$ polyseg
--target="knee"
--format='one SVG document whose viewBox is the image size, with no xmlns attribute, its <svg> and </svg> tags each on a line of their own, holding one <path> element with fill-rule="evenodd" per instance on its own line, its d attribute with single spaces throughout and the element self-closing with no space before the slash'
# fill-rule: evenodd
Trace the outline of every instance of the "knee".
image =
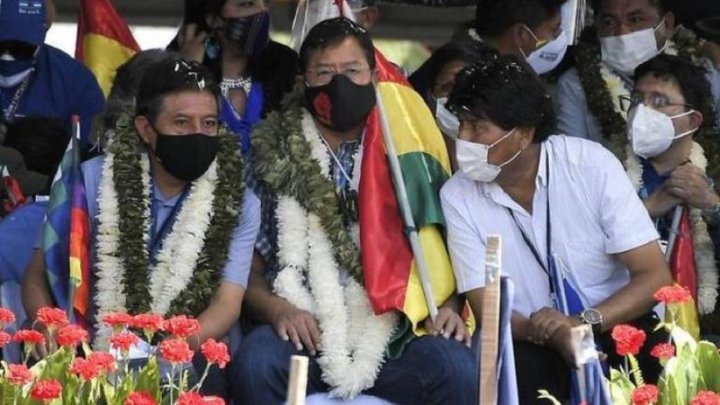
<svg viewBox="0 0 720 405">
<path fill-rule="evenodd" d="M 241 381 L 248 381 L 252 380 L 259 381 L 266 380 L 275 375 L 284 373 L 288 369 L 289 359 L 292 354 L 288 347 L 288 343 L 280 339 L 275 332 L 270 326 L 263 326 L 256 329 L 243 339 L 230 364 L 233 375 Z"/>
</svg>

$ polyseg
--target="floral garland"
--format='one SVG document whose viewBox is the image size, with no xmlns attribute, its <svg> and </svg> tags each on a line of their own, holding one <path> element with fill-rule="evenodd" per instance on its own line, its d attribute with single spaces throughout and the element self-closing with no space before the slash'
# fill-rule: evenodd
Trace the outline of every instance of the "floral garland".
<svg viewBox="0 0 720 405">
<path fill-rule="evenodd" d="M 105 159 L 98 197 L 99 213 L 98 217 L 97 254 L 98 282 L 95 300 L 98 308 L 98 320 L 104 313 L 128 310 L 132 313 L 152 312 L 170 315 L 183 313 L 197 316 L 205 309 L 220 282 L 223 267 L 226 261 L 231 236 L 237 222 L 238 211 L 244 191 L 241 159 L 235 138 L 223 129 L 219 135 L 220 146 L 218 158 L 201 178 L 194 182 L 173 226 L 158 254 L 155 266 L 151 269 L 148 250 L 152 188 L 149 173 L 149 162 L 132 127 L 130 116 L 126 115 L 119 120 L 109 152 Z M 108 330 L 98 323 L 98 344 L 105 344 Z"/>
<path fill-rule="evenodd" d="M 320 323 L 322 351 L 318 362 L 323 372 L 322 378 L 331 388 L 331 395 L 343 398 L 352 398 L 373 385 L 382 366 L 386 346 L 393 334 L 397 320 L 397 314 L 374 315 L 365 291 L 357 277 L 341 280 L 338 248 L 352 249 L 356 256 L 359 251 L 345 227 L 334 228 L 345 236 L 332 238 L 333 232 L 325 224 L 342 223 L 338 210 L 330 209 L 339 205 L 333 190 L 334 203 L 324 205 L 320 211 L 301 191 L 317 192 L 313 185 L 321 186 L 325 192 L 334 189 L 330 176 L 327 150 L 310 115 L 296 104 L 291 106 L 284 117 L 271 116 L 261 129 L 254 134 L 253 145 L 260 144 L 266 148 L 256 148 L 259 175 L 279 194 L 276 213 L 278 222 L 278 258 L 281 269 L 274 283 L 274 291 L 297 307 L 313 313 Z M 268 143 L 279 138 L 271 130 L 276 124 L 289 133 L 283 144 L 294 146 L 287 151 L 269 149 Z M 266 166 L 282 156 L 288 157 L 290 162 L 278 172 L 278 165 Z M 360 171 L 359 164 L 355 164 L 352 181 L 356 184 Z M 327 194 L 317 194 L 309 198 L 329 197 Z M 348 245 L 340 247 L 336 243 L 339 239 Z M 278 184 L 278 180 L 288 181 L 290 176 L 289 183 Z"/>
<path fill-rule="evenodd" d="M 619 96 L 629 95 L 629 91 L 625 88 L 622 78 L 607 68 L 601 60 L 601 53 L 599 45 L 586 40 L 578 46 L 575 56 L 575 63 L 579 78 L 585 94 L 590 112 L 598 119 L 602 132 L 603 143 L 622 161 L 626 160 L 625 149 L 627 141 L 627 115 L 620 107 Z M 674 35 L 665 48 L 664 53 L 669 54 L 677 54 L 689 57 L 697 64 L 703 64 L 705 60 L 702 56 L 702 51 L 697 45 L 697 38 L 693 32 L 679 25 Z M 583 38 L 592 38 L 596 37 L 593 31 L 590 27 L 583 35 Z"/>
<path fill-rule="evenodd" d="M 692 208 L 690 214 L 695 262 L 698 280 L 698 313 L 703 316 L 713 313 L 717 303 L 719 282 L 715 259 L 715 249 L 700 209 Z M 627 173 L 636 189 L 640 190 L 643 186 L 642 177 L 642 165 L 638 156 L 634 154 L 632 147 L 627 145 L 627 158 L 625 162 Z M 708 163 L 701 146 L 697 142 L 693 142 L 689 160 L 705 173 Z"/>
</svg>

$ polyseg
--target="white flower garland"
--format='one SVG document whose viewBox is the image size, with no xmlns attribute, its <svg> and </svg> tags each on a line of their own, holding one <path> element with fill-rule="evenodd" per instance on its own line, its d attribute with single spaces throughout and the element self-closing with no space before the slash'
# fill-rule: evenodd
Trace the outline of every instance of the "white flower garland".
<svg viewBox="0 0 720 405">
<path fill-rule="evenodd" d="M 386 346 L 394 330 L 397 320 L 396 314 L 392 313 L 376 316 L 373 312 L 366 293 L 362 286 L 351 278 L 341 281 L 339 268 L 333 254 L 333 248 L 317 216 L 306 211 L 294 198 L 280 195 L 276 212 L 278 220 L 278 254 L 281 270 L 274 283 L 274 291 L 297 307 L 312 313 L 318 320 L 321 331 L 321 353 L 318 362 L 323 372 L 323 380 L 332 387 L 330 395 L 344 398 L 353 398 L 373 385 L 382 366 Z M 312 150 L 311 156 L 320 164 L 324 176 L 330 180 L 328 153 L 312 120 L 306 120 L 307 112 L 303 120 L 303 132 Z M 360 171 L 361 160 L 360 154 L 356 154 L 352 183 L 356 184 Z"/>
<path fill-rule="evenodd" d="M 156 265 L 150 270 L 150 293 L 152 298 L 151 309 L 154 313 L 166 314 L 173 300 L 187 285 L 192 277 L 213 215 L 212 208 L 217 180 L 217 163 L 213 162 L 207 172 L 194 182 L 170 232 L 166 237 L 162 249 L 158 252 Z M 98 196 L 99 220 L 97 242 L 98 291 L 95 298 L 97 314 L 95 347 L 106 350 L 111 330 L 101 322 L 103 315 L 112 312 L 126 312 L 126 298 L 122 293 L 122 275 L 130 269 L 124 269 L 121 258 L 116 255 L 119 242 L 119 220 L 117 194 L 113 178 L 114 158 L 113 154 L 108 154 L 105 158 Z M 141 160 L 145 213 L 143 220 L 145 231 L 145 244 L 149 244 L 150 218 L 150 203 L 153 191 L 149 174 L 149 160 L 143 153 Z"/>
<path fill-rule="evenodd" d="M 702 217 L 700 209 L 692 208 L 690 212 L 695 264 L 697 273 L 698 299 L 698 311 L 700 315 L 705 315 L 713 312 L 717 301 L 719 281 L 715 263 L 715 250 L 705 222 Z M 642 167 L 639 157 L 633 153 L 632 147 L 628 143 L 627 150 L 627 156 L 625 164 L 627 173 L 636 189 L 638 190 L 643 186 L 642 177 Z M 707 161 L 702 148 L 698 143 L 693 142 L 690 157 L 691 162 L 705 172 L 707 167 Z"/>
</svg>

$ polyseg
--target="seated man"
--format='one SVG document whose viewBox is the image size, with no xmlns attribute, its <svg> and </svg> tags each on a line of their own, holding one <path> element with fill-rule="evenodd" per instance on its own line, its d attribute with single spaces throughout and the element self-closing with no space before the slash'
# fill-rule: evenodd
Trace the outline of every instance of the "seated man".
<svg viewBox="0 0 720 405">
<path fill-rule="evenodd" d="M 132 314 L 151 312 L 166 315 L 184 314 L 198 318 L 202 328 L 200 337 L 189 341 L 194 348 L 209 338 L 221 338 L 237 322 L 248 276 L 253 246 L 259 224 L 259 201 L 243 184 L 243 167 L 234 137 L 218 127 L 218 84 L 204 67 L 174 57 L 162 60 L 148 68 L 140 84 L 134 116 L 125 115 L 118 120 L 107 156 L 95 158 L 83 164 L 93 251 L 91 297 L 93 303 L 89 321 L 94 325 L 94 345 L 102 349 L 107 347 L 110 330 L 100 320 L 109 312 L 126 311 Z M 23 286 L 23 302 L 28 315 L 32 317 L 40 307 L 53 304 L 45 271 L 42 251 L 37 251 L 27 271 Z"/>
<path fill-rule="evenodd" d="M 257 178 L 270 190 L 263 198 L 264 221 L 254 265 L 246 302 L 250 315 L 264 324 L 247 335 L 230 365 L 233 382 L 233 399 L 240 404 L 281 404 L 286 398 L 290 356 L 300 353 L 310 357 L 307 393 L 327 392 L 349 399 L 363 392 L 395 403 L 470 404 L 476 401 L 477 370 L 466 331 L 453 296 L 454 284 L 437 301 L 442 305 L 434 324 L 426 323 L 436 336 L 414 337 L 406 318 L 391 308 L 376 316 L 371 305 L 371 293 L 383 293 L 368 286 L 379 280 L 383 288 L 392 288 L 394 270 L 400 266 L 409 271 L 413 254 L 406 255 L 405 238 L 400 230 L 402 222 L 391 222 L 374 228 L 369 241 L 367 219 L 359 222 L 359 213 L 371 206 L 399 220 L 391 191 L 374 188 L 375 194 L 363 194 L 371 183 L 372 155 L 386 163 L 386 154 L 377 155 L 379 140 L 375 92 L 376 62 L 373 43 L 364 28 L 343 17 L 323 21 L 309 31 L 300 52 L 304 85 L 286 99 L 284 111 L 272 114 L 252 135 Z M 427 191 L 426 205 L 439 214 L 438 189 L 443 180 L 425 172 L 410 189 Z M 436 158 L 445 149 L 435 128 L 433 144 L 428 144 L 421 162 L 448 173 L 448 159 Z M 445 269 L 452 277 L 444 245 L 438 244 L 433 251 L 426 247 L 425 256 L 431 265 L 431 277 Z M 360 256 L 359 238 L 365 249 L 370 249 L 378 238 L 394 247 L 379 265 Z M 442 240 L 435 226 L 420 227 L 420 234 Z M 381 175 L 392 189 L 388 172 Z M 400 234 L 399 242 L 388 235 Z M 437 233 L 423 233 L 429 227 Z M 424 121 L 432 125 L 431 116 Z M 395 297 L 401 302 L 408 297 Z"/>
<path fill-rule="evenodd" d="M 569 364 L 574 364 L 569 329 L 584 322 L 592 325 L 612 365 L 620 364 L 608 333 L 616 324 L 631 323 L 647 332 L 646 350 L 638 358 L 648 381 L 657 380 L 660 369 L 657 360 L 649 356 L 650 349 L 667 335 L 652 332 L 658 320 L 651 310 L 654 304 L 653 292 L 671 282 L 670 274 L 657 241 L 658 235 L 646 211 L 618 161 L 598 144 L 575 138 L 551 135 L 554 128 L 554 113 L 549 95 L 535 74 L 517 56 L 503 56 L 471 65 L 459 74 L 447 105 L 462 121 L 457 147 L 459 171 L 443 188 L 441 196 L 448 227 L 448 244 L 460 292 L 465 293 L 476 316 L 480 317 L 485 279 L 483 254 L 488 234 L 502 235 L 502 271 L 516 283 L 512 321 L 519 397 L 522 404 L 536 403 L 537 389 L 547 389 L 558 398 L 568 398 Z M 569 314 L 556 308 L 554 282 L 561 283 L 560 275 L 569 285 L 564 291 L 569 298 Z"/>
<path fill-rule="evenodd" d="M 474 31 L 471 36 L 490 45 L 501 54 L 511 54 L 524 58 L 538 74 L 547 73 L 559 65 L 565 54 L 568 44 L 568 38 L 561 26 L 561 9 L 566 0 L 480 0 L 477 5 Z"/>
<path fill-rule="evenodd" d="M 575 56 L 575 67 L 561 76 L 557 85 L 555 97 L 557 105 L 559 131 L 565 134 L 601 142 L 624 163 L 627 129 L 627 115 L 618 101 L 620 97 L 628 96 L 633 87 L 632 75 L 637 66 L 661 53 L 676 54 L 692 58 L 698 64 L 708 69 L 708 78 L 711 83 L 716 105 L 720 105 L 720 71 L 708 60 L 702 57 L 701 44 L 689 30 L 675 26 L 675 15 L 669 9 L 670 0 L 594 0 L 595 20 L 594 30 L 587 31 L 577 49 Z M 714 121 L 715 117 L 705 117 L 709 121 Z"/>
<path fill-rule="evenodd" d="M 720 201 L 707 174 L 716 175 L 720 169 L 720 163 L 717 156 L 718 147 L 717 134 L 706 131 L 713 125 L 709 119 L 713 113 L 710 86 L 705 76 L 705 70 L 680 57 L 665 55 L 660 55 L 640 65 L 635 71 L 635 86 L 629 101 L 629 115 L 628 132 L 631 149 L 627 161 L 627 172 L 655 223 L 662 239 L 669 240 L 674 214 L 677 207 L 688 207 L 691 211 L 688 219 L 691 230 L 694 255 L 694 265 L 697 281 L 698 311 L 702 319 L 702 332 L 720 336 L 720 310 L 716 310 L 718 289 L 717 280 L 718 269 L 715 260 L 715 245 L 709 233 L 708 225 L 715 229 L 720 222 Z"/>
</svg>

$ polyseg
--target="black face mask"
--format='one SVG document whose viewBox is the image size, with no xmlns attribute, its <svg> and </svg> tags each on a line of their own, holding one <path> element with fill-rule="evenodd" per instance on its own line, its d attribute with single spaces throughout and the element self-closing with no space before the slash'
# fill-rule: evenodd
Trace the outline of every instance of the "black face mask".
<svg viewBox="0 0 720 405">
<path fill-rule="evenodd" d="M 247 17 L 227 19 L 224 28 L 224 35 L 227 40 L 240 46 L 248 56 L 256 56 L 265 49 L 269 41 L 270 19 L 269 11 L 263 11 Z"/>
<path fill-rule="evenodd" d="M 329 84 L 310 88 L 306 85 L 304 93 L 306 107 L 311 113 L 316 118 L 324 125 L 332 130 L 339 132 L 345 132 L 362 124 L 371 110 L 376 104 L 375 90 L 372 81 L 366 85 L 358 85 L 343 74 L 336 74 Z"/>
<path fill-rule="evenodd" d="M 218 150 L 218 137 L 200 133 L 183 135 L 171 135 L 163 134 L 155 130 L 157 134 L 156 144 L 154 152 L 164 169 L 175 178 L 187 182 L 191 182 L 202 176 L 208 169 L 214 160 Z"/>
</svg>

